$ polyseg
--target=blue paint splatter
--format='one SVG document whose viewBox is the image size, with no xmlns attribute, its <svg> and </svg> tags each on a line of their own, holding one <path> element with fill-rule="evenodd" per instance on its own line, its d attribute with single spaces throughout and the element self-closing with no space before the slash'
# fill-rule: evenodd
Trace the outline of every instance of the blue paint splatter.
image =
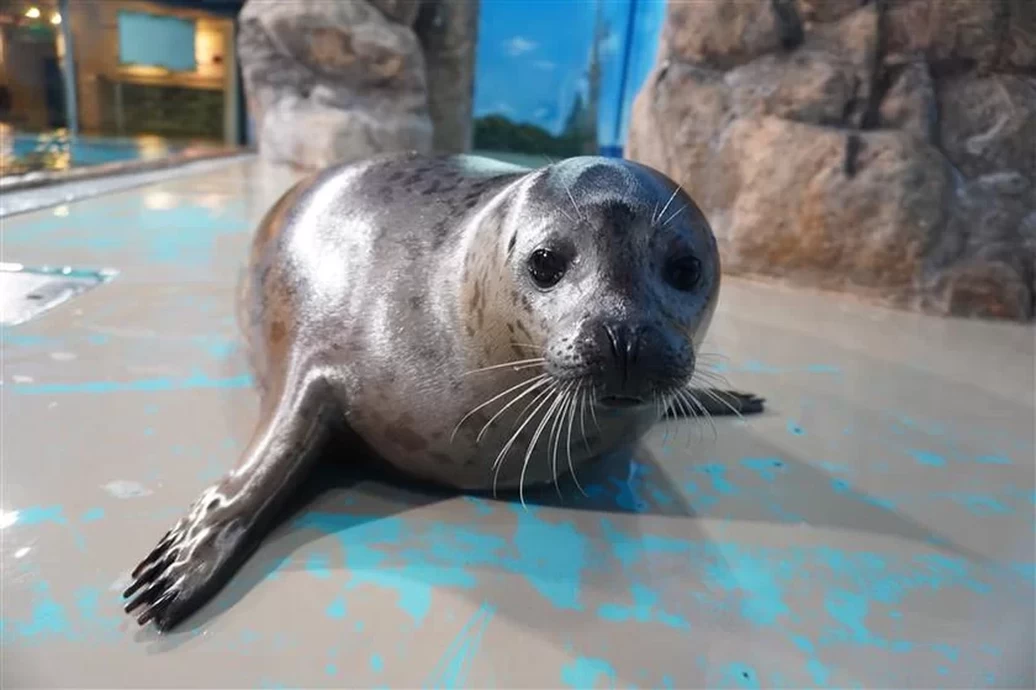
<svg viewBox="0 0 1036 690">
<path fill-rule="evenodd" d="M 335 676 L 338 672 L 338 668 L 336 664 L 332 663 L 327 663 L 325 667 L 325 673 L 329 676 Z"/>
<path fill-rule="evenodd" d="M 49 584 L 45 582 L 36 582 L 34 586 L 34 601 L 29 622 L 18 626 L 17 630 L 20 636 L 30 638 L 52 635 L 69 637 L 71 632 L 70 624 L 63 606 L 49 595 Z"/>
<path fill-rule="evenodd" d="M 742 594 L 741 613 L 744 618 L 758 626 L 769 626 L 790 612 L 783 598 L 783 592 L 777 578 L 778 570 L 786 577 L 785 566 L 763 560 L 747 552 L 735 545 L 726 545 L 719 549 L 721 557 L 726 563 L 726 568 L 719 563 L 708 566 L 706 583 L 711 587 L 730 592 L 738 591 Z"/>
<path fill-rule="evenodd" d="M 976 458 L 976 462 L 980 464 L 993 465 L 1011 465 L 1012 461 L 1007 457 L 999 455 L 983 455 Z"/>
<path fill-rule="evenodd" d="M 370 658 L 370 666 L 372 670 L 379 673 L 384 670 L 384 661 L 382 657 L 378 654 L 372 654 Z"/>
<path fill-rule="evenodd" d="M 676 629 L 688 630 L 691 626 L 685 619 L 677 615 L 662 610 L 659 606 L 660 598 L 658 594 L 645 586 L 640 584 L 633 584 L 630 589 L 633 602 L 633 606 L 628 607 L 615 604 L 604 604 L 599 607 L 597 613 L 600 618 L 611 621 L 620 622 L 633 620 L 639 622 L 657 622 Z"/>
<path fill-rule="evenodd" d="M 451 643 L 432 673 L 432 688 L 452 688 L 463 687 L 471 664 L 479 649 L 486 630 L 495 613 L 495 608 L 483 603 L 463 627 L 458 635 Z"/>
<path fill-rule="evenodd" d="M 835 365 L 825 364 L 813 364 L 806 367 L 806 371 L 810 373 L 824 373 L 837 374 L 842 373 L 841 368 Z"/>
<path fill-rule="evenodd" d="M 949 493 L 944 496 L 965 507 L 972 513 L 978 516 L 982 516 L 1005 515 L 1013 512 L 1010 508 L 991 496 L 959 493 Z"/>
<path fill-rule="evenodd" d="M 58 505 L 55 506 L 41 506 L 31 507 L 17 511 L 17 516 L 16 523 L 25 526 L 35 525 L 48 522 L 64 525 L 68 523 L 64 515 L 62 506 Z"/>
<path fill-rule="evenodd" d="M 81 520 L 83 522 L 91 522 L 103 518 L 105 513 L 103 507 L 95 507 L 88 510 L 82 515 Z"/>
<path fill-rule="evenodd" d="M 315 577 L 322 579 L 329 579 L 331 575 L 328 565 L 328 558 L 327 554 L 319 553 L 314 553 L 309 555 L 305 567 L 308 572 Z"/>
<path fill-rule="evenodd" d="M 740 461 L 740 464 L 747 469 L 757 472 L 761 478 L 768 482 L 774 482 L 777 477 L 777 473 L 785 471 L 785 463 L 777 457 L 762 457 L 760 458 L 745 458 Z"/>
<path fill-rule="evenodd" d="M 801 436 L 805 433 L 802 427 L 795 422 L 791 420 L 789 420 L 786 425 L 787 432 L 793 435 Z"/>
<path fill-rule="evenodd" d="M 579 689 L 594 687 L 598 684 L 599 679 L 603 679 L 609 687 L 615 687 L 616 681 L 616 673 L 614 669 L 607 661 L 598 658 L 580 657 L 564 666 L 561 671 L 561 680 L 565 685 Z"/>
<path fill-rule="evenodd" d="M 326 608 L 325 613 L 327 616 L 335 619 L 340 619 L 345 617 L 347 611 L 344 597 L 339 596 Z"/>
<path fill-rule="evenodd" d="M 912 449 L 907 452 L 921 465 L 936 467 L 943 467 L 946 463 L 945 458 L 937 454 L 925 451 L 915 450 Z"/>
<path fill-rule="evenodd" d="M 616 505 L 624 510 L 635 513 L 645 513 L 651 505 L 638 495 L 638 489 L 642 483 L 641 478 L 643 472 L 641 464 L 635 462 L 630 464 L 628 477 L 624 480 L 616 477 L 610 478 L 610 482 L 618 489 L 614 498 Z"/>
<path fill-rule="evenodd" d="M 998 647 L 984 643 L 980 645 L 980 650 L 984 653 L 991 656 L 998 657 L 1002 657 L 1002 649 Z"/>
<path fill-rule="evenodd" d="M 866 619 L 869 613 L 869 598 L 863 594 L 842 590 L 833 589 L 825 595 L 825 609 L 832 618 L 847 629 L 852 641 L 857 644 L 874 644 L 875 639 L 871 634 L 866 625 Z"/>
<path fill-rule="evenodd" d="M 100 394 L 119 392 L 157 392 L 199 389 L 228 389 L 249 388 L 254 384 L 250 375 L 243 375 L 221 378 L 213 378 L 203 373 L 195 372 L 189 377 L 177 379 L 167 377 L 124 381 L 93 381 L 70 383 L 17 383 L 10 387 L 13 393 L 24 395 L 47 395 L 81 393 Z"/>
<path fill-rule="evenodd" d="M 473 505 L 478 515 L 483 516 L 492 514 L 494 508 L 489 503 L 489 502 L 482 498 L 474 496 L 465 496 L 464 499 L 468 503 Z"/>
<path fill-rule="evenodd" d="M 830 669 L 817 658 L 811 658 L 806 663 L 806 668 L 814 683 L 818 687 L 827 687 L 830 679 Z"/>
<path fill-rule="evenodd" d="M 776 374 L 783 373 L 783 370 L 779 368 L 773 367 L 757 360 L 747 360 L 742 367 L 742 371 L 754 373 L 765 373 Z"/>
<path fill-rule="evenodd" d="M 712 481 L 713 489 L 716 493 L 723 495 L 731 495 L 736 493 L 736 488 L 726 477 L 726 468 L 720 464 L 706 464 L 696 468 L 697 472 L 704 474 L 710 477 Z"/>
<path fill-rule="evenodd" d="M 839 494 L 847 494 L 851 489 L 850 484 L 845 480 L 836 478 L 831 480 L 831 486 L 834 493 Z"/>
</svg>

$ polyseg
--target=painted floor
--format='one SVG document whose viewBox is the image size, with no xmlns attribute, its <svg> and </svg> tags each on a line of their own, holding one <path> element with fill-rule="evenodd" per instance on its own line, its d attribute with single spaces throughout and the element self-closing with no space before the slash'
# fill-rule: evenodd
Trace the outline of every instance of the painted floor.
<svg viewBox="0 0 1036 690">
<path fill-rule="evenodd" d="M 319 476 L 325 489 L 288 518 L 222 594 L 179 632 L 165 637 L 137 628 L 121 613 L 119 596 L 131 569 L 203 488 L 233 463 L 249 434 L 257 408 L 232 318 L 233 288 L 252 226 L 292 179 L 290 174 L 239 160 L 213 171 L 2 219 L 3 261 L 118 269 L 119 277 L 25 324 L 3 329 L 0 686 L 19 687 L 189 688 L 358 687 L 761 687 L 1034 687 L 1034 329 L 938 319 L 862 306 L 849 300 L 727 280 L 707 350 L 729 384 L 767 397 L 769 410 L 746 421 L 660 426 L 631 457 L 609 458 L 582 481 L 590 496 L 557 498 L 552 488 L 529 510 L 504 502 L 432 495 L 328 468 Z"/>
</svg>

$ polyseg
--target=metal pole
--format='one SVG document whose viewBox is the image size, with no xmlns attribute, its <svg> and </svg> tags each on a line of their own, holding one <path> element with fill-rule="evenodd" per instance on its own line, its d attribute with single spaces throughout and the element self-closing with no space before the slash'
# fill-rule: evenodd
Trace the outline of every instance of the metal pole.
<svg viewBox="0 0 1036 690">
<path fill-rule="evenodd" d="M 71 0 L 59 0 L 59 9 L 61 20 L 60 25 L 64 45 L 63 64 L 67 128 L 71 136 L 76 136 L 79 132 L 77 91 L 76 86 L 76 76 L 73 39 L 71 27 L 71 20 L 69 8 Z"/>
</svg>

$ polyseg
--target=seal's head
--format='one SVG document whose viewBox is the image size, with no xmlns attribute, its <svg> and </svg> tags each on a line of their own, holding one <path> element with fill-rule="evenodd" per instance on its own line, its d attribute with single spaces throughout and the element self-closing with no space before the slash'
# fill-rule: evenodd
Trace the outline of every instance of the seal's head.
<svg viewBox="0 0 1036 690">
<path fill-rule="evenodd" d="M 546 373 L 557 382 L 589 383 L 599 403 L 612 408 L 639 408 L 665 400 L 689 384 L 699 347 L 715 310 L 720 281 L 719 258 L 713 233 L 700 209 L 676 183 L 654 170 L 630 161 L 580 156 L 537 170 L 522 193 L 522 214 L 508 214 L 502 239 L 506 278 L 518 295 L 524 329 L 544 351 Z"/>
</svg>

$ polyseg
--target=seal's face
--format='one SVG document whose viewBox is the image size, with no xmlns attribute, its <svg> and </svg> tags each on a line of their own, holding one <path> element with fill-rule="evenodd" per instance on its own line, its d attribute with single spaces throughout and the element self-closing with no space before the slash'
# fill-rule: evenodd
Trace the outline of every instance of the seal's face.
<svg viewBox="0 0 1036 690">
<path fill-rule="evenodd" d="M 537 211 L 512 228 L 506 251 L 510 274 L 543 344 L 547 374 L 562 384 L 589 385 L 601 405 L 623 409 L 658 404 L 688 385 L 695 368 L 695 350 L 703 338 L 715 307 L 719 284 L 719 260 L 714 237 L 700 210 L 682 190 L 658 173 L 629 162 L 595 158 L 575 158 L 545 169 L 529 187 L 526 201 Z"/>
</svg>

